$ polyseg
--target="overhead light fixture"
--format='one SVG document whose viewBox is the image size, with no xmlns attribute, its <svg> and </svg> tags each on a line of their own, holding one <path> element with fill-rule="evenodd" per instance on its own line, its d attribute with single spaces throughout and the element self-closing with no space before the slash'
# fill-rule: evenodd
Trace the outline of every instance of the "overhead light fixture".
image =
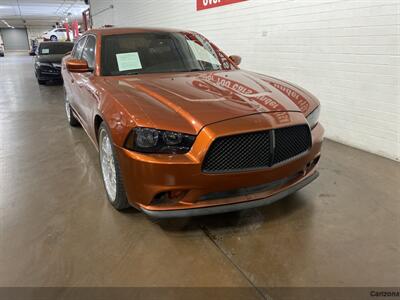
<svg viewBox="0 0 400 300">
<path fill-rule="evenodd" d="M 7 21 L 3 20 L 0 21 L 2 22 L 9 28 L 13 28 L 14 30 L 15 27 L 10 25 Z"/>
</svg>

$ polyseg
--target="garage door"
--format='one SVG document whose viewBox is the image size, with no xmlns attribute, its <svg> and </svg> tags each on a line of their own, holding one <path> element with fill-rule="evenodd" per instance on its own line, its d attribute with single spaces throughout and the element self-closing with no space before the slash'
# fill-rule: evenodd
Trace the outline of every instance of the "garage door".
<svg viewBox="0 0 400 300">
<path fill-rule="evenodd" d="M 18 50 L 25 50 L 29 49 L 28 43 L 28 39 L 26 29 L 1 29 L 1 33 L 5 49 L 9 51 Z"/>
</svg>

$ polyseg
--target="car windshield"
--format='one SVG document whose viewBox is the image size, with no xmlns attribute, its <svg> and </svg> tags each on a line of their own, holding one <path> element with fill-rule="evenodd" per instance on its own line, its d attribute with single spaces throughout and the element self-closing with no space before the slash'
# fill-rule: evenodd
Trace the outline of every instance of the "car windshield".
<svg viewBox="0 0 400 300">
<path fill-rule="evenodd" d="M 127 34 L 104 36 L 102 40 L 102 75 L 109 76 L 152 73 L 171 72 L 207 71 L 218 70 L 233 70 L 235 68 L 221 51 L 199 34 L 193 33 L 147 32 L 139 33 Z"/>
<path fill-rule="evenodd" d="M 67 52 L 71 51 L 73 47 L 73 43 L 59 43 L 54 42 L 50 43 L 40 44 L 39 49 L 39 54 L 42 55 L 62 54 L 66 54 Z"/>
</svg>

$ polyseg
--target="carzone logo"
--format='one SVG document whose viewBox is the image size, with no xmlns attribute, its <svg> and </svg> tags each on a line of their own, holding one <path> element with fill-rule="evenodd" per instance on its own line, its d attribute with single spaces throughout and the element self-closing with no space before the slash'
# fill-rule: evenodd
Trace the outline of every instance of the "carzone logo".
<svg viewBox="0 0 400 300">
<path fill-rule="evenodd" d="M 227 5 L 235 3 L 247 1 L 248 0 L 197 0 L 197 10 L 201 10 L 208 9 L 221 6 Z"/>
</svg>

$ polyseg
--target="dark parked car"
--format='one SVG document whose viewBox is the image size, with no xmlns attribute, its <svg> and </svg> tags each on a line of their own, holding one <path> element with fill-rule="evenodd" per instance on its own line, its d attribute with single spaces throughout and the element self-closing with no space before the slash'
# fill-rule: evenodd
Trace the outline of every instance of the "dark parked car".
<svg viewBox="0 0 400 300">
<path fill-rule="evenodd" d="M 61 73 L 61 61 L 64 55 L 71 51 L 74 44 L 71 42 L 43 42 L 38 45 L 37 54 L 35 58 L 35 74 L 37 78 L 39 84 L 44 84 L 48 81 L 55 80 L 62 80 Z"/>
</svg>

